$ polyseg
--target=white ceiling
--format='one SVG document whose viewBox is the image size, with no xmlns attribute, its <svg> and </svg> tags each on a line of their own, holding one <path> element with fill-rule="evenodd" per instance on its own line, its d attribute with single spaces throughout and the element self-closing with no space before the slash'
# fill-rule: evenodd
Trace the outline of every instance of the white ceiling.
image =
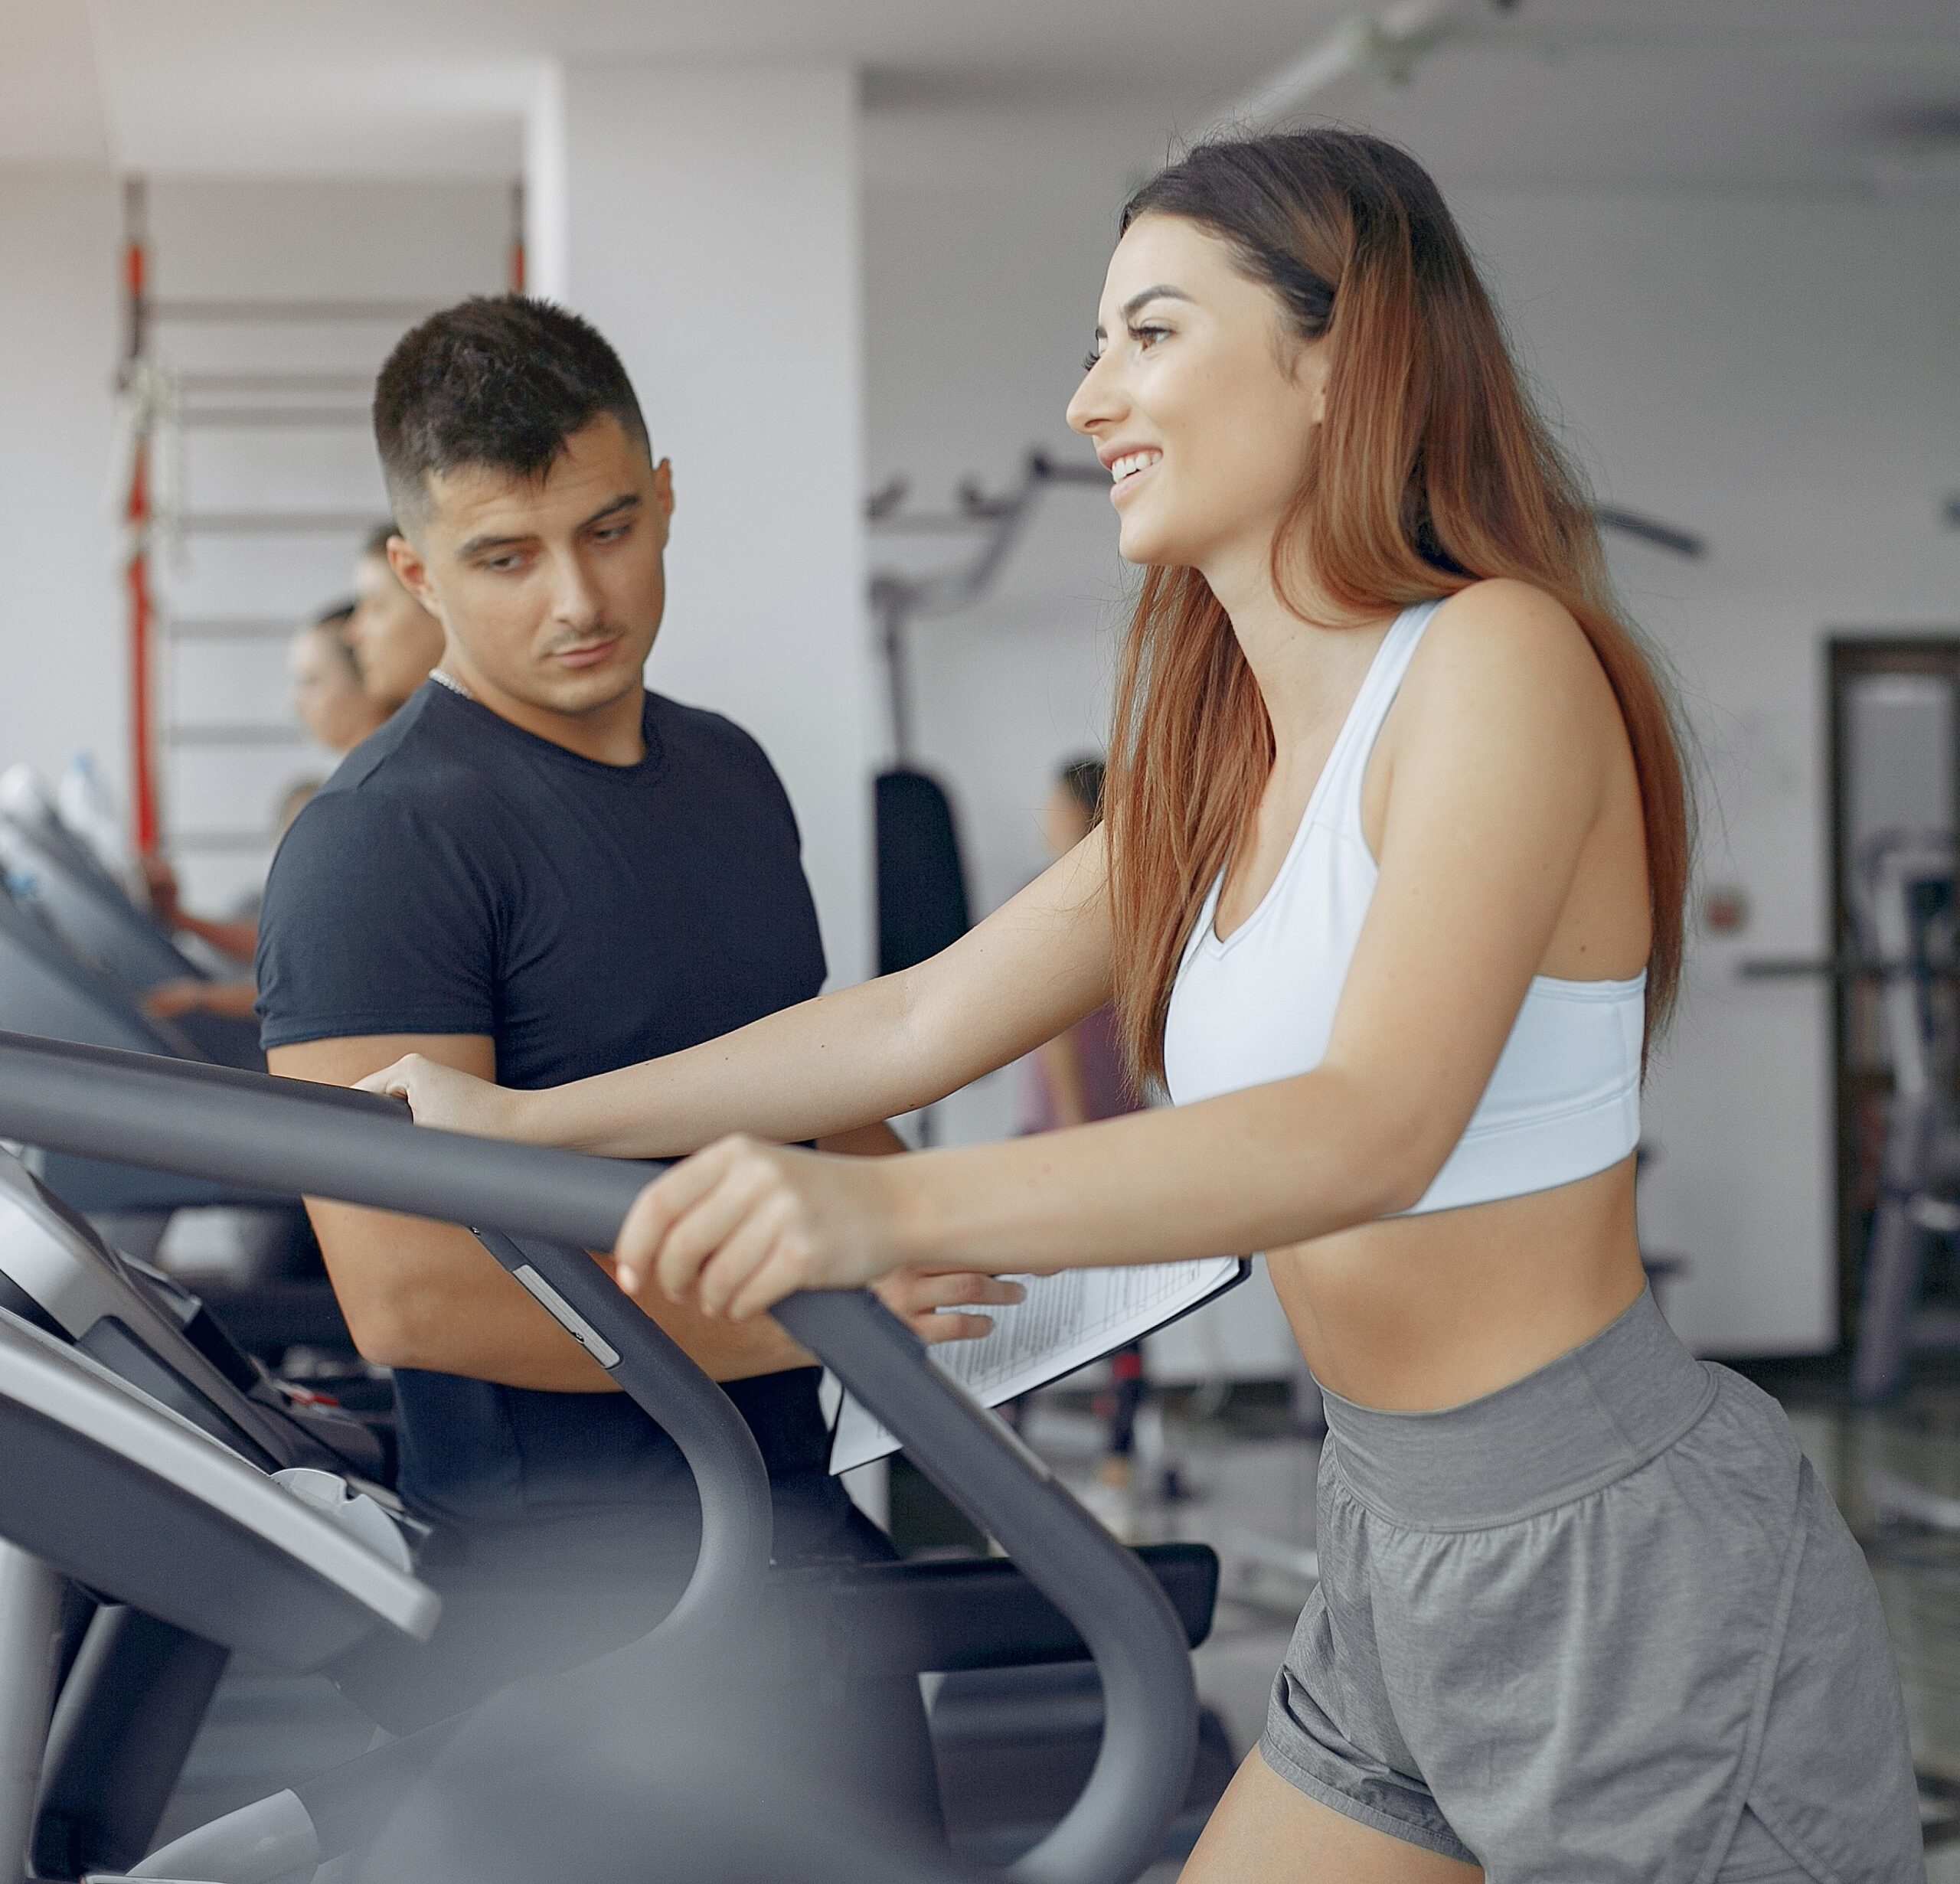
<svg viewBox="0 0 1960 1884">
<path fill-rule="evenodd" d="M 110 162 L 126 170 L 241 175 L 503 175 L 517 170 L 523 111 L 543 63 L 554 57 L 840 61 L 861 68 L 871 117 L 929 129 L 936 114 L 1132 120 L 1140 149 L 1194 130 L 1357 9 L 1357 0 L 0 0 L 0 162 Z M 1829 188 L 1935 171 L 1960 149 L 1960 5 L 1955 0 L 1457 0 L 1465 27 L 1427 54 L 1406 84 L 1367 73 L 1321 93 L 1312 108 L 1408 139 L 1446 175 L 1497 181 Z"/>
</svg>

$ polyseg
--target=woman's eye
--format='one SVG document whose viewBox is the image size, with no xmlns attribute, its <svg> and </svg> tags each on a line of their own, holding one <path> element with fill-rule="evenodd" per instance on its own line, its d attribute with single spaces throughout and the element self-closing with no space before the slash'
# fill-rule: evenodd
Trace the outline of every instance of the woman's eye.
<svg viewBox="0 0 1960 1884">
<path fill-rule="evenodd" d="M 1158 341 L 1168 336 L 1171 330 L 1161 325 L 1143 325 L 1132 327 L 1129 331 L 1140 350 L 1147 350 Z"/>
<path fill-rule="evenodd" d="M 1099 348 L 1092 348 L 1085 357 L 1083 362 L 1083 371 L 1086 374 L 1093 370 L 1102 356 Z"/>
</svg>

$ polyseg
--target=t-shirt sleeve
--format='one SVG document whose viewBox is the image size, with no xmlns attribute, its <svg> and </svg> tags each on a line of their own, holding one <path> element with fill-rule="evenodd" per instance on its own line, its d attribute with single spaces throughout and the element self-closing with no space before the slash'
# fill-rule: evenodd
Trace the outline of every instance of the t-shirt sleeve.
<svg viewBox="0 0 1960 1884">
<path fill-rule="evenodd" d="M 748 771 L 766 804 L 779 816 L 787 840 L 789 857 L 797 872 L 812 935 L 818 989 L 828 978 L 828 970 L 816 916 L 814 897 L 802 867 L 802 840 L 799 824 L 786 785 L 764 749 L 755 737 L 735 723 L 724 720 L 721 723 L 731 736 L 731 748 L 737 766 Z"/>
<path fill-rule="evenodd" d="M 263 1043 L 268 1048 L 320 1039 L 393 1033 L 493 1034 L 495 1030 L 497 898 L 490 877 L 458 835 L 417 808 L 379 792 L 351 790 L 324 793 L 304 808 L 279 847 L 268 878 L 260 924 L 256 969 Z"/>
</svg>

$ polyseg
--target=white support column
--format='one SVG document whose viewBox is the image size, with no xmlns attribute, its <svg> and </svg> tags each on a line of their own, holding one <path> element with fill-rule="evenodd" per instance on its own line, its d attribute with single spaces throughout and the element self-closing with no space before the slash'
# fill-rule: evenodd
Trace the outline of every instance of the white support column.
<svg viewBox="0 0 1960 1884">
<path fill-rule="evenodd" d="M 117 179 L 106 169 L 0 168 L 0 768 L 24 759 L 52 779 L 78 751 L 88 750 L 119 802 L 127 791 L 126 614 L 116 555 L 119 531 L 110 498 L 115 410 L 112 387 L 119 357 Z"/>
<path fill-rule="evenodd" d="M 590 318 L 622 354 L 646 414 L 655 452 L 672 459 L 677 495 L 665 623 L 648 671 L 656 690 L 730 714 L 762 741 L 786 781 L 802 828 L 806 866 L 817 896 L 835 985 L 869 973 L 874 955 L 870 775 L 877 752 L 874 655 L 864 615 L 859 163 L 856 77 L 844 67 L 689 67 L 618 62 L 562 66 L 541 87 L 526 141 L 532 287 Z"/>
</svg>

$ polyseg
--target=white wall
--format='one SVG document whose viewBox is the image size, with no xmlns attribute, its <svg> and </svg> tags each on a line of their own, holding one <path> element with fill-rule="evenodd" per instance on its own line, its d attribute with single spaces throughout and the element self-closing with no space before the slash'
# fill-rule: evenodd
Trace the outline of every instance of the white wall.
<svg viewBox="0 0 1960 1884">
<path fill-rule="evenodd" d="M 1605 496 L 1704 532 L 1713 550 L 1697 566 L 1630 546 L 1612 552 L 1628 604 L 1674 662 L 1705 762 L 1704 878 L 1746 886 L 1755 919 L 1740 939 L 1697 941 L 1682 1014 L 1650 1086 L 1647 1125 L 1661 1157 L 1645 1184 L 1643 1224 L 1651 1246 L 1687 1255 L 1694 1267 L 1668 1304 L 1682 1331 L 1707 1351 L 1805 1351 L 1835 1340 L 1828 1017 L 1824 996 L 1798 985 L 1740 985 L 1738 956 L 1818 950 L 1826 939 L 1821 642 L 1841 627 L 1960 626 L 1960 537 L 1940 527 L 1940 497 L 1960 482 L 1960 213 L 1835 195 L 1566 193 L 1453 191 L 1533 372 Z M 906 470 L 930 498 L 966 470 L 999 481 L 1027 442 L 1067 448 L 1059 414 L 1078 369 L 1121 196 L 1152 140 L 1100 127 L 1073 136 L 1002 122 L 992 165 L 965 156 L 956 172 L 907 184 L 894 161 L 867 198 L 870 453 L 874 481 Z M 1039 864 L 1032 816 L 1051 765 L 1100 727 L 1125 584 L 1101 499 L 1086 491 L 1057 492 L 1001 588 L 967 615 L 920 630 L 916 661 L 924 750 L 956 793 L 982 906 L 995 904 Z M 1005 1130 L 1010 1115 L 998 1086 L 963 1118 L 969 1131 Z M 874 560 L 902 552 L 874 537 Z"/>
<path fill-rule="evenodd" d="M 1683 1011 L 1649 1088 L 1648 1132 L 1662 1155 L 1642 1198 L 1648 1239 L 1695 1265 L 1677 1297 L 1680 1324 L 1708 1349 L 1802 1352 L 1837 1340 L 1828 1000 L 1815 984 L 1740 983 L 1743 958 L 1822 952 L 1829 942 L 1824 641 L 1842 630 L 1960 629 L 1960 536 L 1942 527 L 1939 504 L 1960 470 L 1960 211 L 1845 197 L 1468 195 L 1464 207 L 1535 373 L 1554 397 L 1605 495 L 1703 531 L 1713 546 L 1705 563 L 1684 565 L 1637 548 L 1615 550 L 1615 570 L 1632 610 L 1671 655 L 1704 767 L 1702 880 L 1743 886 L 1754 915 L 1740 936 L 1697 938 Z"/>
<path fill-rule="evenodd" d="M 186 726 L 265 728 L 247 743 L 166 746 L 161 771 L 165 835 L 197 906 L 221 909 L 256 886 L 269 857 L 271 823 L 277 803 L 296 778 L 325 776 L 335 759 L 304 740 L 286 706 L 286 639 L 290 627 L 348 591 L 360 537 L 387 513 L 366 412 L 374 374 L 413 315 L 505 286 L 511 226 L 508 186 L 493 182 L 353 182 L 164 178 L 150 185 L 151 272 L 156 295 L 168 300 L 335 301 L 374 305 L 372 315 L 337 322 L 168 321 L 156 327 L 154 352 L 181 371 L 343 373 L 349 390 L 332 393 L 186 394 L 185 405 L 326 406 L 357 421 L 325 427 L 191 429 L 161 449 L 158 469 L 178 508 L 193 516 L 238 511 L 345 518 L 337 527 L 250 537 L 191 534 L 158 548 L 155 579 L 168 620 L 160 641 L 159 681 L 165 718 Z M 225 624 L 231 638 L 198 638 L 193 623 Z"/>
<path fill-rule="evenodd" d="M 121 790 L 126 759 L 121 591 L 116 560 L 119 534 L 107 501 L 113 436 L 112 383 L 118 361 L 119 234 L 115 183 L 106 170 L 0 167 L 0 767 L 24 759 L 51 776 L 78 750 L 94 751 L 111 785 Z"/>
<path fill-rule="evenodd" d="M 871 656 L 863 613 L 860 200 L 855 77 L 841 67 L 697 68 L 631 63 L 567 67 L 546 94 L 528 142 L 529 191 L 544 269 L 537 283 L 590 318 L 618 349 L 634 380 L 657 453 L 671 457 L 677 494 L 666 619 L 648 673 L 658 690 L 728 713 L 758 736 L 782 773 L 800 821 L 834 982 L 858 980 L 872 967 L 869 780 L 873 762 Z"/>
</svg>

